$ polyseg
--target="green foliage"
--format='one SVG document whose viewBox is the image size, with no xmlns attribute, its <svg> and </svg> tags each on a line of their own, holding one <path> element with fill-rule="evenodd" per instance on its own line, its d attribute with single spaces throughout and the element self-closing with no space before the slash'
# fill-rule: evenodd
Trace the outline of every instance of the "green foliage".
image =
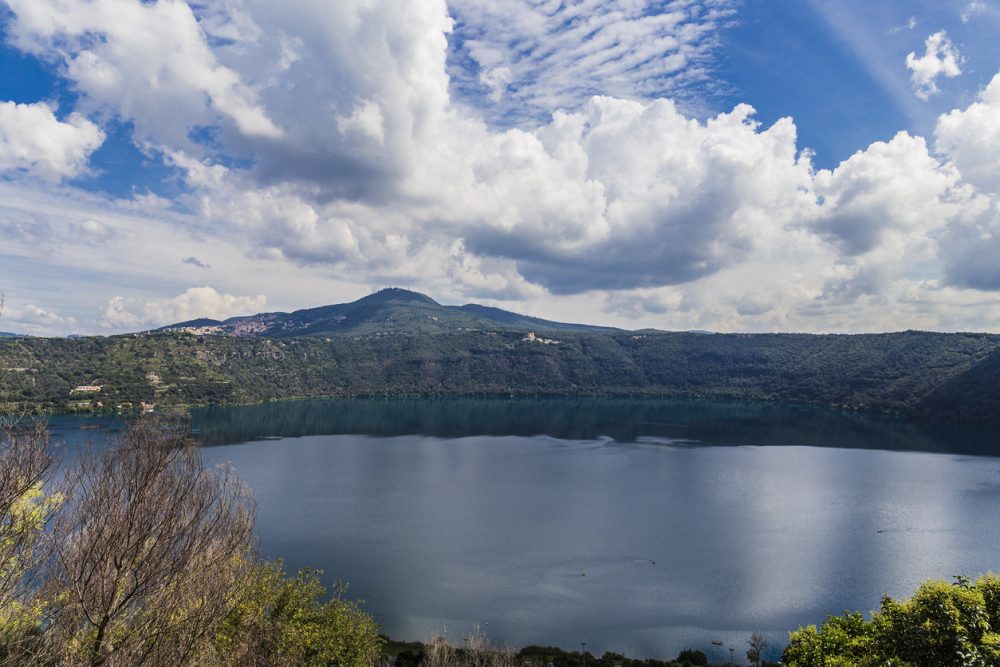
<svg viewBox="0 0 1000 667">
<path fill-rule="evenodd" d="M 789 643 L 784 652 L 782 663 L 802 667 L 813 667 L 843 665 L 864 665 L 866 658 L 874 653 L 874 634 L 871 626 L 859 612 L 849 612 L 840 617 L 830 616 L 818 629 L 814 624 L 791 633 Z"/>
<path fill-rule="evenodd" d="M 327 592 L 315 571 L 303 570 L 294 577 L 288 577 L 283 573 L 281 563 L 264 562 L 255 565 L 249 572 L 241 587 L 240 600 L 226 619 L 215 640 L 216 651 L 225 664 L 312 665 L 329 665 L 357 667 L 367 667 L 381 651 L 383 642 L 374 619 L 357 604 L 341 597 L 346 589 L 341 585 L 336 586 L 331 597 L 324 602 Z"/>
<path fill-rule="evenodd" d="M 1000 636 L 992 622 L 997 619 L 999 580 L 997 576 L 989 573 L 973 583 L 962 577 L 953 585 L 943 581 L 929 581 L 920 586 L 912 598 L 900 601 L 885 596 L 878 611 L 868 620 L 856 612 L 828 618 L 820 627 L 810 626 L 791 633 L 789 643 L 783 654 L 782 664 L 798 667 L 815 667 L 895 665 L 902 667 L 934 667 L 944 665 L 975 667 L 1000 664 Z"/>
<path fill-rule="evenodd" d="M 684 649 L 674 660 L 640 659 L 632 659 L 620 654 L 607 652 L 600 656 L 596 656 L 586 653 L 586 667 L 689 667 L 709 665 L 708 658 L 704 652 L 694 649 Z M 545 667 L 550 664 L 556 667 L 582 667 L 584 663 L 584 656 L 580 651 L 572 652 L 554 647 L 540 646 L 527 646 L 519 651 L 516 656 L 519 664 L 523 665 L 530 662 L 534 667 Z"/>
<path fill-rule="evenodd" d="M 1000 632 L 1000 577 L 993 573 L 989 573 L 978 578 L 975 583 L 976 589 L 982 594 L 989 623 L 991 628 L 995 631 Z"/>
<path fill-rule="evenodd" d="M 0 520 L 0 587 L 6 592 L 10 585 L 29 576 L 34 547 L 42 537 L 48 519 L 63 501 L 59 494 L 46 493 L 41 483 L 35 483 L 11 503 L 10 509 Z M 37 631 L 42 625 L 47 603 L 33 596 L 0 595 L 0 655 L 4 654 L 24 637 Z"/>
<path fill-rule="evenodd" d="M 685 649 L 680 652 L 676 660 L 676 662 L 684 664 L 685 663 L 692 665 L 705 666 L 709 664 L 707 656 L 705 653 L 699 650 L 691 649 Z"/>
<path fill-rule="evenodd" d="M 524 331 L 452 329 L 428 331 L 403 322 L 404 326 L 344 335 L 269 338 L 161 333 L 96 338 L 0 340 L 0 367 L 10 369 L 0 386 L 0 409 L 54 410 L 137 407 L 141 401 L 158 405 L 231 404 L 304 397 L 507 395 L 636 395 L 794 401 L 870 410 L 984 418 L 997 417 L 991 406 L 1000 404 L 1000 384 L 979 382 L 985 367 L 1000 367 L 1000 337 L 986 334 L 941 334 L 914 332 L 874 335 L 709 335 L 686 333 L 549 332 L 544 335 L 560 341 L 552 344 L 524 340 Z M 961 406 L 940 399 L 941 388 L 946 386 L 966 397 Z M 100 393 L 72 392 L 76 386 L 100 384 Z"/>
</svg>

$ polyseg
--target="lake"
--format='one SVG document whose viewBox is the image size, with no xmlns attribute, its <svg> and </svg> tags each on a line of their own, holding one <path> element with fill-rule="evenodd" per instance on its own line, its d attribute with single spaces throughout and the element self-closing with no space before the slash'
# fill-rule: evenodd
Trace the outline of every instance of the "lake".
<svg viewBox="0 0 1000 667">
<path fill-rule="evenodd" d="M 776 657 L 790 630 L 846 609 L 873 610 L 884 593 L 906 597 L 924 580 L 1000 569 L 1000 437 L 994 429 L 913 421 L 800 406 L 699 401 L 563 399 L 306 400 L 192 411 L 193 425 L 211 462 L 231 462 L 257 496 L 260 548 L 266 556 L 284 558 L 290 571 L 305 566 L 324 569 L 328 580 L 343 579 L 393 638 L 426 640 L 440 632 L 457 641 L 477 624 L 495 640 L 519 645 L 542 644 L 651 657 L 674 657 L 682 647 L 700 648 L 721 662 L 730 652 L 711 643 L 720 640 L 742 655 L 751 631 L 767 632 Z M 64 417 L 53 421 L 58 436 L 72 441 L 99 433 L 80 426 L 108 427 L 103 420 Z"/>
</svg>

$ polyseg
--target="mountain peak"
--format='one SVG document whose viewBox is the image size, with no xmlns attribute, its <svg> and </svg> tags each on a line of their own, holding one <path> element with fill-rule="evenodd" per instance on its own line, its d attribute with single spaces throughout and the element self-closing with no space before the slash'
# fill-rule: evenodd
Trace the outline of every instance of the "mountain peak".
<svg viewBox="0 0 1000 667">
<path fill-rule="evenodd" d="M 379 290 L 367 296 L 358 299 L 356 303 L 374 303 L 397 302 L 417 302 L 437 306 L 439 305 L 435 300 L 424 294 L 402 288 L 394 287 L 387 287 Z"/>
</svg>

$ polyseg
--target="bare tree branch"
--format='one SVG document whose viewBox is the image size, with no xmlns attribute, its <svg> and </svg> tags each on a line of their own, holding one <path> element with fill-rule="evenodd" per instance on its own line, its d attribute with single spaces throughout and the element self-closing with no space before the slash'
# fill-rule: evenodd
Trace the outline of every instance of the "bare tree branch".
<svg viewBox="0 0 1000 667">
<path fill-rule="evenodd" d="M 67 478 L 72 489 L 65 512 L 54 522 L 57 542 L 49 584 L 60 606 L 54 623 L 55 641 L 70 652 L 62 658 L 71 664 L 108 665 L 182 664 L 208 641 L 232 605 L 239 587 L 233 586 L 252 543 L 254 504 L 230 468 L 206 468 L 194 443 L 178 431 L 152 419 L 131 425 L 116 447 L 87 451 Z"/>
</svg>

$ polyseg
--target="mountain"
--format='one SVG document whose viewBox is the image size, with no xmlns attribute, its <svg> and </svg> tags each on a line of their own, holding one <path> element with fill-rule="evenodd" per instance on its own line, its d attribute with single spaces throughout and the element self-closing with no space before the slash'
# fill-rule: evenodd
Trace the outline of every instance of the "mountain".
<svg viewBox="0 0 1000 667">
<path fill-rule="evenodd" d="M 426 334 L 465 331 L 572 332 L 609 333 L 622 331 L 614 328 L 551 321 L 480 305 L 444 306 L 423 294 L 399 288 L 387 288 L 353 302 L 300 310 L 291 313 L 277 312 L 230 318 L 225 320 L 198 319 L 166 326 L 155 331 L 184 331 L 200 334 L 218 334 L 248 337 L 274 337 L 384 334 Z"/>
<path fill-rule="evenodd" d="M 0 368 L 6 368 L 0 411 L 86 409 L 154 402 L 157 406 L 240 403 L 302 397 L 488 395 L 663 396 L 799 402 L 863 410 L 1000 422 L 1000 336 L 990 334 L 907 332 L 854 335 L 762 334 L 712 334 L 705 332 L 628 331 L 546 320 L 481 305 L 445 306 L 422 294 L 402 289 L 385 289 L 353 302 L 283 313 L 266 313 L 224 320 L 196 319 L 151 332 L 105 337 L 0 339 Z M 101 388 L 83 395 L 80 386 Z"/>
</svg>

